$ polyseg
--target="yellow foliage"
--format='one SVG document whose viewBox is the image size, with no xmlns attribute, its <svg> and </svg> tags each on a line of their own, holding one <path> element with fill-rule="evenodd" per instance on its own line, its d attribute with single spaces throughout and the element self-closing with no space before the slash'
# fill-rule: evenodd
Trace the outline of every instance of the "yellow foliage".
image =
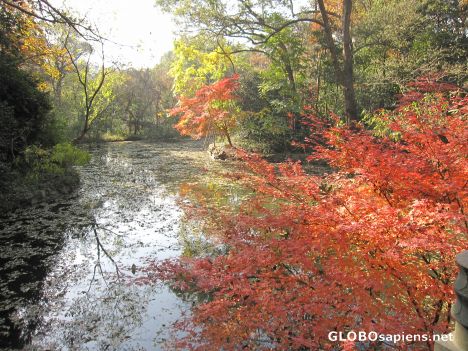
<svg viewBox="0 0 468 351">
<path fill-rule="evenodd" d="M 59 47 L 48 42 L 45 30 L 45 24 L 30 16 L 18 10 L 11 7 L 5 6 L 5 10 L 14 15 L 17 25 L 8 34 L 10 42 L 14 44 L 14 49 L 20 53 L 23 59 L 22 63 L 22 67 L 36 72 L 40 71 L 53 80 L 57 79 L 61 74 L 57 67 L 63 66 L 68 71 L 72 69 L 71 64 L 64 48 Z M 22 6 L 27 12 L 34 12 L 34 10 L 28 1 L 21 1 L 16 4 Z M 40 83 L 39 89 L 43 90 L 48 90 L 47 83 Z M 64 62 L 64 65 L 56 65 L 60 61 Z"/>
</svg>

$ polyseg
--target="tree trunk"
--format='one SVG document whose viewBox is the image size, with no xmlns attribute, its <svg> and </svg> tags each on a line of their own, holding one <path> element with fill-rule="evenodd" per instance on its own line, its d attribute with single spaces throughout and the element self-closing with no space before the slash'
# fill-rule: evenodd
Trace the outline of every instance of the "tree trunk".
<svg viewBox="0 0 468 351">
<path fill-rule="evenodd" d="M 290 61 L 289 56 L 288 49 L 284 43 L 281 42 L 278 44 L 281 50 L 281 56 L 283 63 L 283 68 L 287 76 L 289 84 L 291 91 L 295 98 L 297 94 L 297 89 L 294 75 L 294 71 Z M 291 122 L 293 130 L 297 129 L 296 128 L 296 116 L 294 115 L 292 120 Z"/>
<path fill-rule="evenodd" d="M 87 121 L 80 134 L 80 135 L 73 140 L 73 143 L 77 144 L 77 143 L 81 142 L 88 131 L 89 130 L 88 125 Z"/>
<path fill-rule="evenodd" d="M 227 126 L 225 125 L 223 129 L 223 131 L 225 135 L 230 147 L 234 147 L 233 146 L 230 136 Z"/>
<path fill-rule="evenodd" d="M 343 57 L 344 65 L 343 69 L 342 84 L 344 93 L 346 122 L 349 124 L 354 121 L 358 121 L 358 113 L 354 87 L 353 66 L 353 51 L 351 33 L 351 22 L 352 0 L 344 0 L 343 5 L 343 12 L 342 23 L 343 29 Z"/>
<path fill-rule="evenodd" d="M 53 87 L 54 93 L 54 98 L 55 106 L 61 106 L 62 96 L 62 91 L 63 79 L 61 76 L 54 85 Z"/>
<path fill-rule="evenodd" d="M 328 48 L 330 52 L 337 82 L 342 86 L 345 106 L 345 115 L 347 124 L 358 120 L 357 105 L 355 96 L 353 70 L 353 56 L 351 35 L 350 31 L 351 23 L 352 0 L 343 0 L 342 28 L 343 36 L 343 69 L 341 66 L 339 61 L 338 54 L 333 37 L 333 34 L 326 8 L 323 0 L 317 0 L 320 10 L 322 18 L 325 37 Z"/>
<path fill-rule="evenodd" d="M 319 50 L 317 58 L 317 68 L 316 87 L 316 93 L 315 106 L 315 110 L 318 111 L 319 109 L 320 98 L 321 86 L 321 54 Z"/>
</svg>

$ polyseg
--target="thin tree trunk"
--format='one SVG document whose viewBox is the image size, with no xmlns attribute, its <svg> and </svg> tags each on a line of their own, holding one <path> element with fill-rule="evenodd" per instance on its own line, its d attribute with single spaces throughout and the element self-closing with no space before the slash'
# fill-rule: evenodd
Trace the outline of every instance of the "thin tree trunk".
<svg viewBox="0 0 468 351">
<path fill-rule="evenodd" d="M 225 135 L 230 147 L 234 147 L 233 146 L 230 136 L 228 129 L 226 125 L 224 125 L 223 131 Z"/>
<path fill-rule="evenodd" d="M 288 79 L 289 84 L 291 91 L 294 96 L 294 100 L 296 98 L 297 92 L 296 82 L 295 80 L 293 67 L 292 67 L 288 52 L 288 48 L 287 47 L 284 43 L 280 42 L 279 41 L 279 46 L 281 50 L 281 59 L 283 63 L 283 67 Z M 291 122 L 293 130 L 297 129 L 296 128 L 296 116 L 294 115 Z"/>
<path fill-rule="evenodd" d="M 320 97 L 321 83 L 321 56 L 320 51 L 319 51 L 317 59 L 317 68 L 316 87 L 316 95 L 315 108 L 317 112 L 319 108 Z"/>
<path fill-rule="evenodd" d="M 74 144 L 81 142 L 88 131 L 89 129 L 88 122 L 86 121 L 85 125 L 82 130 L 79 136 L 74 139 L 73 142 Z"/>
</svg>

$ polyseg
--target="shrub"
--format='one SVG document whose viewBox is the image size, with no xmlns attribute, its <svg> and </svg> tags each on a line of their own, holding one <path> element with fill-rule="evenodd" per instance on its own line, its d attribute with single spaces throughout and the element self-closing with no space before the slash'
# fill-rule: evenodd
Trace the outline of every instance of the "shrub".
<svg viewBox="0 0 468 351">
<path fill-rule="evenodd" d="M 90 154 L 76 147 L 69 143 L 63 143 L 55 145 L 50 151 L 34 145 L 27 148 L 24 153 L 24 159 L 20 162 L 24 168 L 30 169 L 30 177 L 38 179 L 37 178 L 47 174 L 58 174 L 56 175 L 64 174 L 71 166 L 78 165 L 83 165 L 89 162 L 90 158 Z"/>
<path fill-rule="evenodd" d="M 249 113 L 245 118 L 241 119 L 238 130 L 240 135 L 242 145 L 252 150 L 263 153 L 269 153 L 277 151 L 284 151 L 290 143 L 292 135 L 292 131 L 289 127 L 286 118 L 274 114 L 271 109 L 265 108 L 256 113 Z"/>
</svg>

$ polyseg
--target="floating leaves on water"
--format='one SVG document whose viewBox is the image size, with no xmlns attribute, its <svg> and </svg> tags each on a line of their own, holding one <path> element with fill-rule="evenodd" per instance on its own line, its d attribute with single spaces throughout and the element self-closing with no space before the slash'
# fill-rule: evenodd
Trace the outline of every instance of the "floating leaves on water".
<svg viewBox="0 0 468 351">
<path fill-rule="evenodd" d="M 94 157 L 89 164 L 80 168 L 81 186 L 74 195 L 11 213 L 0 224 L 0 245 L 9 248 L 0 253 L 0 312 L 21 311 L 12 323 L 22 329 L 26 338 L 32 332 L 32 348 L 57 350 L 70 348 L 75 349 L 104 349 L 107 344 L 112 348 L 133 349 L 142 342 L 147 349 L 152 349 L 153 337 L 145 334 L 148 327 L 156 330 L 172 323 L 179 314 L 166 312 L 163 307 L 175 312 L 180 301 L 167 287 L 137 287 L 115 280 L 114 267 L 102 251 L 95 278 L 89 291 L 88 273 L 92 275 L 97 259 L 96 242 L 91 230 L 93 223 L 99 224 L 99 238 L 106 251 L 123 267 L 129 267 L 133 275 L 139 274 L 147 257 L 167 258 L 179 254 L 181 249 L 178 237 L 182 212 L 176 201 L 180 183 L 200 179 L 207 156 L 200 143 L 151 144 L 139 143 L 112 143 L 90 151 Z M 28 329 L 44 316 L 48 316 L 35 331 Z M 0 325 L 0 339 L 4 336 Z M 37 307 L 37 313 L 28 313 Z M 145 314 L 151 310 L 151 318 Z"/>
</svg>

